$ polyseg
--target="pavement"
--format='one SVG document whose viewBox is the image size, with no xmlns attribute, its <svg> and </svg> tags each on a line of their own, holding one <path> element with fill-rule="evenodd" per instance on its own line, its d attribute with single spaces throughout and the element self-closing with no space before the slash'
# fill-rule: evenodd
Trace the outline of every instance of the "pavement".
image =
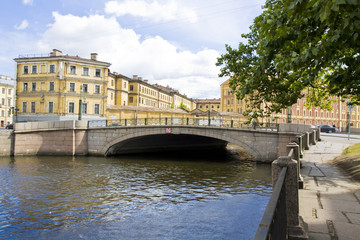
<svg viewBox="0 0 360 240">
<path fill-rule="evenodd" d="M 304 189 L 299 190 L 299 214 L 304 220 L 306 229 L 310 239 L 323 240 L 327 239 L 336 240 L 360 240 L 360 183 L 352 180 L 340 169 L 328 163 L 337 156 L 341 155 L 341 152 L 347 147 L 356 143 L 360 143 L 360 138 L 354 137 L 349 139 L 344 136 L 330 135 L 322 132 L 321 137 L 322 141 L 318 142 L 314 145 L 310 146 L 310 150 L 304 151 L 304 157 L 301 161 L 302 163 L 301 174 L 304 179 Z"/>
</svg>

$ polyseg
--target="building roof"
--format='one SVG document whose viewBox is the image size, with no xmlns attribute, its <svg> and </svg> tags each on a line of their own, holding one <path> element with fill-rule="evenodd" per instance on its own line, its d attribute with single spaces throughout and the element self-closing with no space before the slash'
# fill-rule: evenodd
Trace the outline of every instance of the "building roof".
<svg viewBox="0 0 360 240">
<path fill-rule="evenodd" d="M 0 75 L 0 84 L 2 85 L 6 85 L 12 87 L 14 87 L 16 85 L 16 81 L 10 77 L 2 75 Z"/>
<path fill-rule="evenodd" d="M 61 51 L 55 49 L 49 54 L 33 54 L 19 55 L 18 58 L 13 59 L 17 62 L 36 61 L 43 61 L 51 59 L 56 59 L 71 60 L 81 62 L 91 63 L 97 65 L 105 65 L 105 67 L 110 67 L 111 63 L 100 61 L 97 60 L 97 55 L 96 53 L 92 53 L 90 59 L 84 58 L 77 56 L 63 55 Z"/>
<path fill-rule="evenodd" d="M 132 106 L 116 105 L 112 105 L 107 107 L 107 110 L 120 110 L 135 111 L 154 112 L 158 112 L 175 113 L 179 113 L 181 114 L 186 113 L 188 112 L 182 109 L 163 108 L 146 107 Z"/>
<path fill-rule="evenodd" d="M 221 102 L 221 100 L 219 99 L 215 99 L 215 98 L 213 99 L 196 99 L 193 101 L 197 104 L 220 104 Z"/>
</svg>

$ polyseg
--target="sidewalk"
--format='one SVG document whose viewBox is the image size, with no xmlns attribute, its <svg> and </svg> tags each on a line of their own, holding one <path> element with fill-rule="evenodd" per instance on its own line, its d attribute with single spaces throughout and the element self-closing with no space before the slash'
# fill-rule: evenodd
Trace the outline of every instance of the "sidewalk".
<svg viewBox="0 0 360 240">
<path fill-rule="evenodd" d="M 302 161 L 301 175 L 304 179 L 304 189 L 299 191 L 299 214 L 303 219 L 310 239 L 320 239 L 343 240 L 360 239 L 360 183 L 355 182 L 344 175 L 341 170 L 329 164 L 329 161 L 340 155 L 345 148 L 356 143 L 360 143 L 360 139 L 348 139 L 331 136 L 326 136 L 326 134 L 321 134 L 321 142 L 317 142 L 317 144 L 310 147 L 310 150 L 305 151 Z"/>
</svg>

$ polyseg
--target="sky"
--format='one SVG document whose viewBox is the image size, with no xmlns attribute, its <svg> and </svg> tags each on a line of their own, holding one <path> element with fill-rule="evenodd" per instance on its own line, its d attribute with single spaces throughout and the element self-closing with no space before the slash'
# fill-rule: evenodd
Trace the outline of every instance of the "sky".
<svg viewBox="0 0 360 240">
<path fill-rule="evenodd" d="M 191 98 L 220 98 L 220 84 L 228 79 L 217 77 L 221 69 L 215 65 L 218 57 L 225 53 L 225 43 L 235 48 L 242 39 L 241 34 L 249 32 L 249 28 L 253 23 L 254 18 L 261 13 L 265 0 L 107 0 L 1 0 L 0 29 L 0 74 L 15 78 L 15 59 L 20 55 L 35 54 L 48 54 L 54 49 L 60 50 L 65 54 L 86 58 L 90 58 L 90 53 L 98 53 L 98 60 L 111 63 L 110 71 L 119 73 L 129 77 L 136 75 L 148 80 L 152 84 L 168 85 Z"/>
</svg>

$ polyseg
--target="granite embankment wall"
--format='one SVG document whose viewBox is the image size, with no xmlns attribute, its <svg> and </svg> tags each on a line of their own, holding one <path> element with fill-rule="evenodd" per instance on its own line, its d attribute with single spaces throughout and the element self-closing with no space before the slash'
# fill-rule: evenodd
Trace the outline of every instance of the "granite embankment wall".
<svg viewBox="0 0 360 240">
<path fill-rule="evenodd" d="M 8 156 L 13 155 L 14 136 L 14 135 L 12 131 L 0 131 L 0 156 Z"/>
<path fill-rule="evenodd" d="M 87 120 L 79 121 L 75 121 L 69 120 L 71 121 L 38 122 L 20 123 L 15 124 L 15 134 L 14 155 L 85 155 L 88 153 L 87 146 L 88 148 L 87 137 Z"/>
</svg>

